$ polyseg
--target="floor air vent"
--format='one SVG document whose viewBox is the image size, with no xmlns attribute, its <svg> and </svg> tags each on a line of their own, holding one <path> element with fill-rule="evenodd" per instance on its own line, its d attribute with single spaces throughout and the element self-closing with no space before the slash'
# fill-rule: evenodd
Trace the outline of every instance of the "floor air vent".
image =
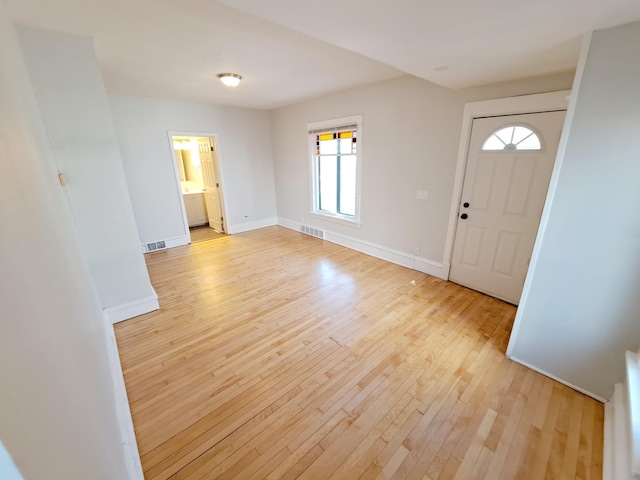
<svg viewBox="0 0 640 480">
<path fill-rule="evenodd" d="M 301 232 L 306 234 L 312 236 L 322 239 L 326 238 L 325 237 L 325 234 L 323 230 L 318 229 L 304 225 L 301 225 Z"/>
<path fill-rule="evenodd" d="M 166 244 L 165 241 L 159 241 L 157 242 L 153 242 L 145 244 L 145 250 L 146 252 L 150 252 L 159 250 L 164 249 L 166 248 Z"/>
</svg>

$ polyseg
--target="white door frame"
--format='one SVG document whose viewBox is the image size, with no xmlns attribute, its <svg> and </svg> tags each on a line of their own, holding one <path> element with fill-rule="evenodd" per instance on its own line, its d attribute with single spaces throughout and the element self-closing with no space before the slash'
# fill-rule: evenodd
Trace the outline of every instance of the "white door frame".
<svg viewBox="0 0 640 480">
<path fill-rule="evenodd" d="M 449 279 L 459 208 L 465 175 L 472 124 L 475 118 L 535 113 L 558 110 L 567 110 L 571 90 L 553 92 L 474 102 L 465 104 L 454 182 L 451 206 L 444 250 L 443 261 L 447 280 Z"/>
<path fill-rule="evenodd" d="M 216 136 L 210 137 L 210 141 L 212 140 L 213 145 L 211 145 L 213 149 L 211 157 L 213 171 L 217 185 L 217 192 L 216 197 L 222 218 L 221 223 L 223 233 L 228 234 L 227 215 L 226 217 L 222 175 L 221 170 L 218 141 Z"/>
<path fill-rule="evenodd" d="M 219 176 L 218 180 L 220 185 L 220 190 L 222 190 L 224 184 L 223 175 L 223 167 L 219 152 L 219 139 L 217 133 L 186 131 L 167 131 L 170 149 L 175 180 L 175 184 L 179 198 L 185 232 L 185 236 L 188 240 L 187 243 L 191 243 L 191 239 L 187 216 L 183 198 L 182 191 L 175 153 L 173 146 L 173 136 L 194 137 L 214 138 L 217 158 L 217 172 Z M 222 213 L 226 225 L 227 216 L 224 203 L 221 197 L 220 206 Z M 215 160 L 214 167 L 215 169 Z"/>
</svg>

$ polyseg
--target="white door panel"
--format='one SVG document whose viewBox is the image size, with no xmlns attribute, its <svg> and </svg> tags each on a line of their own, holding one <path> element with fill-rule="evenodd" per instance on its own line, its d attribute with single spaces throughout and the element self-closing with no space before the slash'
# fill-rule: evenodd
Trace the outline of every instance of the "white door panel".
<svg viewBox="0 0 640 480">
<path fill-rule="evenodd" d="M 519 302 L 553 167 L 565 114 L 560 111 L 553 112 L 474 119 L 453 251 L 450 277 L 452 281 L 516 304 Z M 541 150 L 511 150 L 483 151 L 482 147 L 486 139 L 499 129 L 512 125 L 522 125 L 532 129 L 540 138 Z"/>
<path fill-rule="evenodd" d="M 205 201 L 207 210 L 209 226 L 219 232 L 224 233 L 223 215 L 219 198 L 219 182 L 216 177 L 216 172 L 213 155 L 212 147 L 209 140 L 201 139 L 199 142 L 200 159 L 202 167 L 205 196 Z"/>
</svg>

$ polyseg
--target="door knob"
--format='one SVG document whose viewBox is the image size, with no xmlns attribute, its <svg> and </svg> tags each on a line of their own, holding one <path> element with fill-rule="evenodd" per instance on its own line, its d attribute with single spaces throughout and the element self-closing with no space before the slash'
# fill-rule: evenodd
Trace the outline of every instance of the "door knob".
<svg viewBox="0 0 640 480">
<path fill-rule="evenodd" d="M 465 213 L 464 213 L 460 216 L 461 220 L 462 218 L 463 220 L 468 218 L 468 215 Z"/>
<path fill-rule="evenodd" d="M 467 202 L 465 202 L 463 205 L 464 208 L 467 208 L 471 205 Z"/>
</svg>

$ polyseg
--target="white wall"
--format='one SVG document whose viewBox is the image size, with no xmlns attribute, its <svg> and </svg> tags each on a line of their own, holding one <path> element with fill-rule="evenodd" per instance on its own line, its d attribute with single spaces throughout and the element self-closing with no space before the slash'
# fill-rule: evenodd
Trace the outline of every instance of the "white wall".
<svg viewBox="0 0 640 480">
<path fill-rule="evenodd" d="M 141 249 L 123 170 L 117 140 L 101 75 L 91 39 L 77 36 L 31 28 L 19 27 L 19 39 L 39 107 L 58 168 L 65 174 L 68 182 L 66 189 L 80 237 L 82 251 L 86 258 L 102 308 L 115 307 L 155 295 L 149 279 Z"/>
<path fill-rule="evenodd" d="M 573 74 L 554 76 L 463 90 L 450 90 L 412 76 L 407 76 L 354 89 L 276 110 L 271 113 L 278 215 L 282 219 L 311 225 L 413 256 L 416 247 L 420 249 L 420 256 L 435 262 L 442 262 L 464 106 L 466 102 L 524 94 L 570 89 Z M 362 179 L 361 228 L 347 226 L 308 215 L 310 204 L 309 156 L 307 138 L 307 123 L 347 116 L 363 114 L 363 125 L 360 145 L 362 157 Z M 429 201 L 416 200 L 417 189 L 429 190 Z"/>
<path fill-rule="evenodd" d="M 246 226 L 275 223 L 276 212 L 269 116 L 265 111 L 192 103 L 110 95 L 109 99 L 120 143 L 125 171 L 141 240 L 146 243 L 186 235 L 180 207 L 180 192 L 176 184 L 168 132 L 216 133 L 228 230 L 232 233 Z"/>
<path fill-rule="evenodd" d="M 80 245 L 65 195 L 57 180 L 52 151 L 35 100 L 13 28 L 6 20 L 4 3 L 0 3 L 0 163 L 2 167 L 0 178 L 0 381 L 0 439 L 12 456 L 26 479 L 68 480 L 73 479 L 126 479 L 125 461 L 117 427 L 118 423 L 106 351 L 106 338 L 103 319 L 88 269 L 78 252 Z"/>
<path fill-rule="evenodd" d="M 594 32 L 578 88 L 574 90 L 568 118 L 572 118 L 565 129 L 565 152 L 557 162 L 531 266 L 510 344 L 510 354 L 515 358 L 553 375 L 601 398 L 610 398 L 614 384 L 624 379 L 624 350 L 637 351 L 640 344 L 640 145 L 637 141 L 640 121 L 640 23 Z"/>
</svg>

